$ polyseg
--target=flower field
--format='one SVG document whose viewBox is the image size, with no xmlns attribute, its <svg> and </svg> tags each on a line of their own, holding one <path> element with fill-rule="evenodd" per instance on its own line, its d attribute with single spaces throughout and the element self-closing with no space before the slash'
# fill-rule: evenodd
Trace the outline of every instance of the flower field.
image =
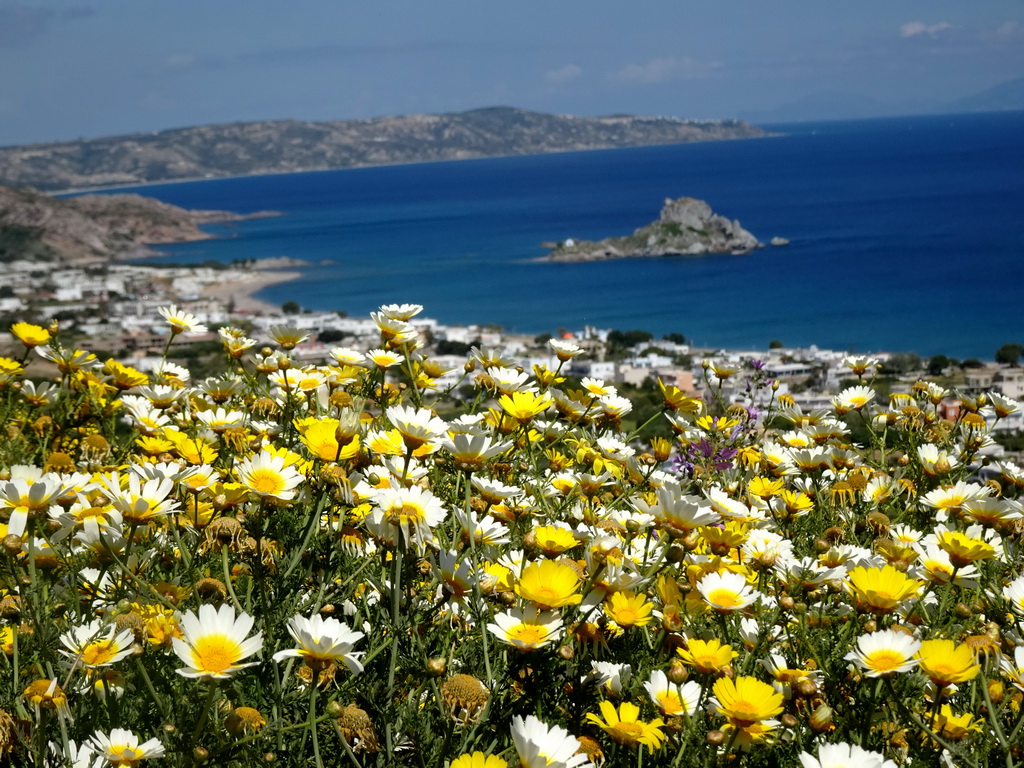
<svg viewBox="0 0 1024 768">
<path fill-rule="evenodd" d="M 0 764 L 27 766 L 514 766 L 956 766 L 1024 766 L 1024 505 L 1024 468 L 980 458 L 992 424 L 1019 407 L 999 394 L 966 399 L 955 421 L 939 418 L 946 391 L 928 381 L 886 399 L 873 390 L 874 360 L 848 357 L 852 385 L 821 411 L 803 412 L 753 365 L 741 370 L 708 363 L 702 401 L 662 383 L 663 410 L 675 437 L 640 439 L 628 401 L 602 380 L 569 380 L 561 369 L 581 351 L 570 342 L 550 341 L 557 366 L 524 371 L 486 348 L 473 351 L 455 388 L 441 389 L 445 368 L 423 354 L 414 305 L 388 305 L 372 316 L 381 333 L 377 350 L 332 349 L 328 365 L 302 367 L 290 355 L 304 334 L 279 327 L 266 347 L 233 328 L 219 329 L 230 374 L 200 381 L 167 359 L 150 375 L 63 343 L 57 330 L 20 323 L 10 329 L 25 355 L 0 359 L 0 397 L 5 435 L 0 451 Z M 169 307 L 167 350 L 181 334 L 203 330 L 188 313 Z M 746 376 L 748 403 L 721 402 L 720 382 Z M 26 378 L 26 361 L 41 354 L 57 373 L 47 382 Z"/>
</svg>

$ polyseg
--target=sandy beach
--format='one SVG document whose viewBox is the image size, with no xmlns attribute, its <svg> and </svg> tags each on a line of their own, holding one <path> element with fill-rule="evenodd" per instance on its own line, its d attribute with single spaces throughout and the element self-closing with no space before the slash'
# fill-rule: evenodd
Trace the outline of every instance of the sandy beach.
<svg viewBox="0 0 1024 768">
<path fill-rule="evenodd" d="M 204 297 L 220 300 L 224 303 L 233 302 L 235 310 L 251 313 L 276 313 L 280 311 L 280 307 L 265 301 L 254 298 L 254 294 L 271 285 L 290 281 L 302 276 L 299 272 L 255 270 L 248 279 L 237 281 L 229 281 L 208 285 L 201 292 Z"/>
</svg>

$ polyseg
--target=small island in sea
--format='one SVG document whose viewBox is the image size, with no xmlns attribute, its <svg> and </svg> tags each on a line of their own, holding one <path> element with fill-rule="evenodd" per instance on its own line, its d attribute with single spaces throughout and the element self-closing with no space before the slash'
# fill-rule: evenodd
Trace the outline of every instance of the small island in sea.
<svg viewBox="0 0 1024 768">
<path fill-rule="evenodd" d="M 631 235 L 605 238 L 599 241 L 585 241 L 570 239 L 554 244 L 546 244 L 551 250 L 547 260 L 563 262 L 591 261 L 632 257 L 689 256 L 717 253 L 743 254 L 765 246 L 755 236 L 743 228 L 737 220 L 731 220 L 714 213 L 707 202 L 688 197 L 665 200 L 659 219 L 634 231 Z"/>
</svg>

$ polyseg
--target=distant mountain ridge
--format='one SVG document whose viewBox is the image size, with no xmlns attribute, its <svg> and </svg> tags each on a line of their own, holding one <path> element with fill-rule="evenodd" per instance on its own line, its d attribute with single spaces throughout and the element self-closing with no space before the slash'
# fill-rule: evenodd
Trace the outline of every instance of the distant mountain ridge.
<svg viewBox="0 0 1024 768">
<path fill-rule="evenodd" d="M 1024 77 L 1004 82 L 976 94 L 953 101 L 947 105 L 950 112 L 986 112 L 1024 110 Z"/>
<path fill-rule="evenodd" d="M 832 91 L 812 93 L 768 110 L 749 110 L 740 112 L 739 116 L 742 120 L 763 124 L 812 121 L 843 120 L 920 115 L 1015 111 L 1024 110 L 1024 78 L 1016 78 L 971 95 L 951 101 L 916 101 L 886 102 L 855 93 Z"/>
<path fill-rule="evenodd" d="M 292 172 L 448 160 L 758 137 L 767 133 L 745 122 L 732 120 L 715 121 L 621 115 L 602 117 L 582 117 L 546 114 L 505 107 L 494 107 L 459 113 L 322 122 L 268 121 L 194 127 L 116 137 L 0 148 L 0 183 L 46 190 L 126 185 L 171 180 Z"/>
</svg>

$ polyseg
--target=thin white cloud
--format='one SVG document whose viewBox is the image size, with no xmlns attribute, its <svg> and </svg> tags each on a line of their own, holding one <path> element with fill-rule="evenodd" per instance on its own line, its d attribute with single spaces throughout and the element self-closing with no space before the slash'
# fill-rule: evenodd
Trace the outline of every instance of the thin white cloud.
<svg viewBox="0 0 1024 768">
<path fill-rule="evenodd" d="M 944 21 L 929 25 L 919 21 L 913 21 L 903 24 L 900 28 L 900 36 L 903 38 L 909 38 L 923 35 L 927 35 L 933 37 L 946 30 L 952 29 L 953 25 Z"/>
<path fill-rule="evenodd" d="M 0 9 L 0 48 L 25 44 L 30 40 L 42 35 L 47 32 L 56 13 L 49 9 L 31 7 L 15 3 L 10 5 L 4 4 Z"/>
<path fill-rule="evenodd" d="M 641 85 L 662 83 L 679 80 L 706 78 L 719 68 L 720 64 L 700 62 L 692 58 L 670 56 L 653 59 L 643 64 L 630 64 L 614 73 L 609 78 L 614 85 Z"/>
<path fill-rule="evenodd" d="M 173 53 L 165 59 L 166 68 L 178 70 L 191 68 L 196 62 L 196 57 L 189 53 Z"/>
<path fill-rule="evenodd" d="M 552 86 L 559 86 L 564 85 L 582 76 L 583 70 L 580 66 L 570 63 L 560 68 L 548 71 L 543 75 L 543 79 L 546 84 Z"/>
<path fill-rule="evenodd" d="M 1024 26 L 1020 22 L 1011 20 L 1005 22 L 998 27 L 995 32 L 996 37 L 1002 40 L 1007 40 L 1014 39 L 1021 36 L 1024 31 Z"/>
</svg>

